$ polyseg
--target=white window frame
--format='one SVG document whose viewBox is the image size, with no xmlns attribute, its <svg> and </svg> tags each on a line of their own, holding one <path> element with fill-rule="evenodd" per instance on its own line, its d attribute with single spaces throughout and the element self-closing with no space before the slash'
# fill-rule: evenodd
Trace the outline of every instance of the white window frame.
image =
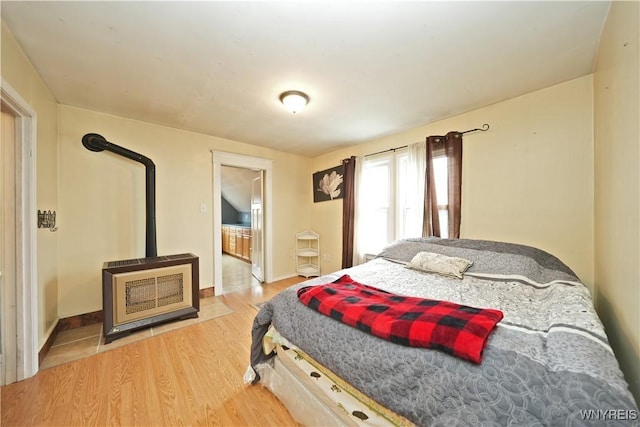
<svg viewBox="0 0 640 427">
<path fill-rule="evenodd" d="M 375 167 L 379 167 L 383 164 L 388 165 L 388 189 L 389 197 L 387 209 L 387 224 L 386 228 L 387 232 L 386 238 L 387 242 L 393 239 L 395 232 L 395 218 L 396 214 L 394 209 L 395 205 L 395 194 L 396 188 L 394 172 L 395 170 L 395 158 L 394 153 L 384 153 L 365 159 L 365 163 L 363 169 L 363 173 L 366 177 L 367 170 Z M 364 248 L 367 253 L 375 248 L 365 246 Z M 362 185 L 366 185 L 366 180 Z M 372 230 L 368 230 L 367 234 Z"/>
<path fill-rule="evenodd" d="M 378 154 L 365 159 L 363 171 L 366 175 L 366 170 L 371 167 L 375 167 L 383 164 L 387 164 L 389 173 L 388 177 L 389 195 L 387 214 L 387 231 L 386 240 L 387 244 L 401 237 L 404 231 L 404 225 L 402 219 L 406 206 L 400 202 L 401 186 L 401 180 L 399 176 L 402 160 L 408 157 L 408 152 L 405 148 L 389 152 Z M 374 248 L 368 247 L 364 247 L 365 252 L 369 252 Z"/>
<path fill-rule="evenodd" d="M 365 158 L 363 169 L 366 178 L 366 169 L 378 166 L 382 164 L 387 164 L 389 168 L 388 184 L 389 186 L 389 197 L 387 215 L 387 227 L 386 244 L 405 237 L 419 237 L 421 230 L 415 230 L 419 235 L 407 235 L 407 229 L 410 225 L 406 221 L 408 217 L 406 211 L 411 207 L 410 203 L 406 203 L 406 197 L 403 204 L 402 195 L 402 191 L 408 189 L 402 188 L 402 179 L 400 175 L 402 168 L 402 163 L 406 158 L 408 161 L 409 154 L 407 149 L 397 149 L 392 151 L 378 154 Z M 438 203 L 438 212 L 441 219 L 443 214 L 448 216 L 448 190 L 444 196 L 447 203 Z M 447 158 L 444 150 L 437 150 L 434 154 L 434 160 L 443 158 Z M 363 250 L 366 253 L 370 253 L 381 248 L 370 246 L 368 248 L 362 240 Z M 446 238 L 448 234 L 448 228 L 444 226 L 441 220 L 441 236 Z M 439 186 L 447 190 L 448 184 L 448 176 L 440 177 L 445 180 L 444 184 Z M 366 181 L 360 185 L 366 186 Z M 442 196 L 438 199 L 442 200 Z"/>
</svg>

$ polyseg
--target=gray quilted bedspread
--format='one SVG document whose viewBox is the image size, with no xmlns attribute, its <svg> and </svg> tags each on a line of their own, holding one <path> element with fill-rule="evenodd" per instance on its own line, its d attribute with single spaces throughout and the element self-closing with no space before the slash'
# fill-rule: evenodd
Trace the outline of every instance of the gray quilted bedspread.
<svg viewBox="0 0 640 427">
<path fill-rule="evenodd" d="M 419 425 L 427 426 L 563 426 L 638 425 L 637 409 L 593 306 L 589 292 L 570 269 L 556 258 L 540 250 L 520 245 L 472 240 L 450 240 L 433 238 L 404 240 L 391 245 L 375 259 L 363 265 L 308 281 L 284 291 L 262 307 L 254 321 L 251 365 L 255 366 L 271 358 L 261 352 L 260 342 L 269 325 L 320 363 L 381 404 Z M 433 350 L 401 346 L 364 333 L 318 313 L 298 301 L 296 291 L 299 287 L 330 282 L 346 272 L 358 282 L 399 294 L 452 301 L 460 304 L 503 310 L 504 317 L 490 337 L 479 365 Z M 408 269 L 404 264 L 421 250 L 469 259 L 474 263 L 462 280 Z"/>
</svg>

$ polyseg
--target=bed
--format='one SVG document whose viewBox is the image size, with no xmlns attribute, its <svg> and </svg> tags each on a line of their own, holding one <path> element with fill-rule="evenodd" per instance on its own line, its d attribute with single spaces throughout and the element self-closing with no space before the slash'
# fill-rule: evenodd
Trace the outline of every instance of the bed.
<svg viewBox="0 0 640 427">
<path fill-rule="evenodd" d="M 570 269 L 557 258 L 539 249 L 515 244 L 465 239 L 404 239 L 389 245 L 374 259 L 362 265 L 303 282 L 278 294 L 260 309 L 254 321 L 252 333 L 251 364 L 245 379 L 269 387 L 285 404 L 296 419 L 304 424 L 330 425 L 427 425 L 431 426 L 486 425 L 604 425 L 638 425 L 638 409 L 619 368 L 587 289 Z M 466 307 L 499 310 L 502 318 L 488 335 L 478 361 L 471 361 L 437 349 L 419 348 L 388 341 L 334 319 L 301 302 L 301 297 L 308 289 L 343 280 L 345 275 L 355 281 L 394 295 L 449 302 Z M 434 267 L 415 262 L 424 254 L 436 256 L 439 261 L 467 260 L 470 265 L 460 268 L 460 278 Z"/>
</svg>

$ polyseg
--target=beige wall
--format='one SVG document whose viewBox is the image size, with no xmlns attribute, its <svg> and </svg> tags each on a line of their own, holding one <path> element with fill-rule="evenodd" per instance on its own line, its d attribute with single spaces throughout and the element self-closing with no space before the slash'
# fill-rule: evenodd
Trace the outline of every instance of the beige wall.
<svg viewBox="0 0 640 427">
<path fill-rule="evenodd" d="M 602 35 L 594 77 L 595 145 L 595 267 L 596 307 L 605 325 L 608 336 L 636 399 L 640 403 L 640 269 L 640 154 L 640 138 L 639 119 L 640 115 L 639 64 L 639 26 L 640 4 L 636 2 L 613 2 Z"/>
<path fill-rule="evenodd" d="M 490 131 L 465 135 L 464 139 L 461 237 L 507 241 L 535 246 L 553 253 L 572 268 L 589 287 L 593 282 L 593 164 L 592 77 L 587 76 L 441 121 L 312 159 L 314 171 L 337 165 L 340 159 L 353 155 L 359 156 L 423 140 L 426 136 L 456 130 L 462 131 L 490 124 Z M 324 261 L 323 271 L 339 269 L 341 257 L 341 200 L 312 204 L 312 228 L 320 233 L 323 244 L 323 252 L 331 255 L 332 261 Z"/>
<path fill-rule="evenodd" d="M 6 25 L 2 21 L 1 46 L 1 77 L 37 112 L 37 168 L 36 172 L 37 210 L 57 210 L 59 215 L 57 182 L 58 158 L 57 148 L 58 118 L 57 102 L 27 58 Z M 38 315 L 38 336 L 39 346 L 43 345 L 50 329 L 54 326 L 57 319 L 58 270 L 57 263 L 58 234 L 41 228 L 36 234 L 37 242 Z"/>
<path fill-rule="evenodd" d="M 273 212 L 274 254 L 274 278 L 295 275 L 295 267 L 292 255 L 296 231 L 309 227 L 309 193 L 305 184 L 309 175 L 310 159 L 233 141 L 151 124 L 77 108 L 60 105 L 60 159 L 59 178 L 61 219 L 60 224 L 59 291 L 59 316 L 64 317 L 101 309 L 101 269 L 103 261 L 140 257 L 144 257 L 144 166 L 108 152 L 95 153 L 84 148 L 80 141 L 85 133 L 99 133 L 109 141 L 145 155 L 153 160 L 156 166 L 157 243 L 158 255 L 191 252 L 200 257 L 200 287 L 213 286 L 212 179 L 212 156 L 209 150 L 218 150 L 273 160 L 273 185 L 275 189 Z M 208 207 L 205 213 L 199 212 L 202 202 Z"/>
<path fill-rule="evenodd" d="M 428 135 L 473 128 L 486 122 L 492 126 L 489 132 L 466 135 L 464 148 L 462 237 L 504 240 L 537 246 L 559 256 L 594 290 L 597 307 L 636 399 L 640 396 L 640 321 L 637 308 L 640 304 L 640 184 L 638 58 L 638 2 L 613 2 L 602 39 L 595 74 L 441 121 L 311 159 L 227 140 L 59 105 L 2 22 L 1 75 L 38 113 L 37 208 L 58 211 L 59 232 L 38 231 L 38 336 L 41 346 L 58 318 L 101 309 L 99 271 L 104 260 L 141 256 L 144 251 L 143 168 L 107 153 L 90 153 L 79 142 L 84 133 L 95 132 L 152 158 L 158 167 L 158 253 L 194 252 L 201 257 L 201 287 L 212 286 L 211 149 L 273 159 L 274 165 L 274 278 L 294 274 L 294 233 L 311 227 L 320 233 L 324 273 L 339 269 L 341 253 L 341 201 L 311 203 L 310 172 L 338 165 L 341 158 L 365 154 L 422 140 Z M 198 208 L 203 202 L 209 207 L 203 215 Z"/>
</svg>

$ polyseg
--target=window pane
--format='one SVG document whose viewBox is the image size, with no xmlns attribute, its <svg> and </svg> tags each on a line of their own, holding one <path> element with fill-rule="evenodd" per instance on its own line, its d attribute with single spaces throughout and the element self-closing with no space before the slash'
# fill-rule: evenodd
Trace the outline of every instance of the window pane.
<svg viewBox="0 0 640 427">
<path fill-rule="evenodd" d="M 448 166 L 447 161 L 447 157 L 442 156 L 433 159 L 434 170 L 436 187 L 437 199 L 437 205 L 444 205 L 448 204 L 448 177 L 447 170 Z"/>
<path fill-rule="evenodd" d="M 386 159 L 367 161 L 364 166 L 360 190 L 365 208 L 365 212 L 360 217 L 363 224 L 361 229 L 360 242 L 365 253 L 377 253 L 381 251 L 388 242 L 390 235 L 389 221 L 390 221 L 389 215 L 391 190 L 391 178 L 390 176 L 392 164 L 390 164 L 391 157 Z"/>
<path fill-rule="evenodd" d="M 364 217 L 364 231 L 361 236 L 364 252 L 369 253 L 379 253 L 388 243 L 388 209 L 385 208 L 370 209 Z"/>
<path fill-rule="evenodd" d="M 420 237 L 422 233 L 422 218 L 421 199 L 417 197 L 418 187 L 415 181 L 418 179 L 424 180 L 424 175 L 420 176 L 416 176 L 415 166 L 412 170 L 409 164 L 409 153 L 397 154 L 397 183 L 398 181 L 396 198 L 397 204 L 397 234 L 394 239 L 414 237 Z"/>
<path fill-rule="evenodd" d="M 363 175 L 364 175 L 363 186 L 364 197 L 367 202 L 367 206 L 380 206 L 389 207 L 389 201 L 390 184 L 389 179 L 389 165 L 386 163 L 378 163 L 364 168 Z"/>
<path fill-rule="evenodd" d="M 401 230 L 401 235 L 397 238 L 402 238 L 421 237 L 422 231 L 421 226 L 423 217 L 418 212 L 422 212 L 417 209 L 412 207 L 406 207 L 402 212 L 402 216 L 403 226 Z"/>
<path fill-rule="evenodd" d="M 448 238 L 448 211 L 444 209 L 440 209 L 439 212 L 440 230 L 440 234 L 442 238 Z"/>
</svg>

